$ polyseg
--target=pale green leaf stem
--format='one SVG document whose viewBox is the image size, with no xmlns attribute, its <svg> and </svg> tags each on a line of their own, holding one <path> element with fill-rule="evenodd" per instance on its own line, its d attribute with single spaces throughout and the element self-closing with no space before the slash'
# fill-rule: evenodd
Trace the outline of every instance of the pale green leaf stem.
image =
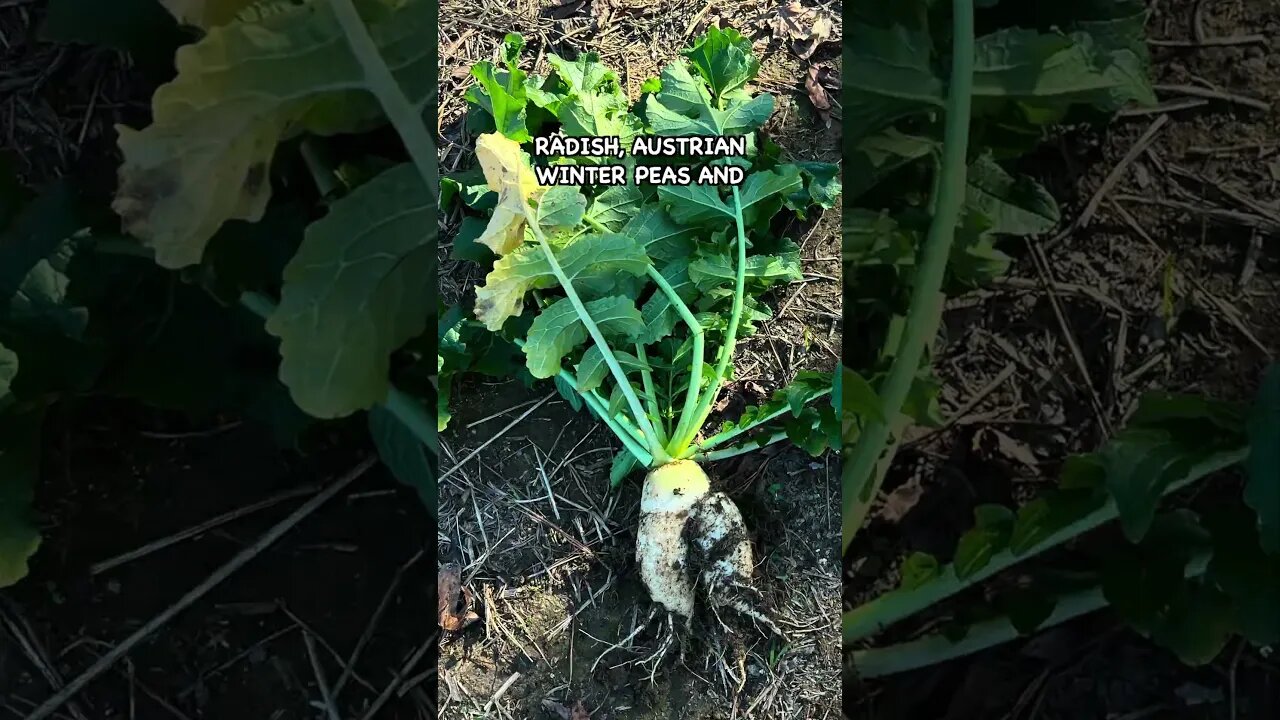
<svg viewBox="0 0 1280 720">
<path fill-rule="evenodd" d="M 956 227 L 966 195 L 967 155 L 971 115 L 974 61 L 974 17 L 973 0 L 955 0 L 953 13 L 954 37 L 952 53 L 952 74 L 946 111 L 945 137 L 936 208 L 912 291 L 906 329 L 881 393 L 882 418 L 898 417 L 915 378 L 925 349 L 937 332 L 939 296 Z M 871 420 L 860 436 L 846 465 L 843 480 L 843 550 L 847 549 L 863 522 L 876 494 L 873 479 L 881 476 L 875 473 L 876 465 L 889 438 L 889 424 L 881 420 Z"/>
</svg>

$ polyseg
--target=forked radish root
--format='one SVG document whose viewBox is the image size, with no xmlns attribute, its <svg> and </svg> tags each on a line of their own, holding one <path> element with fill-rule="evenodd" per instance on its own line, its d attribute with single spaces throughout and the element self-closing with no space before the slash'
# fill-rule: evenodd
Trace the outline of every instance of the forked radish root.
<svg viewBox="0 0 1280 720">
<path fill-rule="evenodd" d="M 761 615 L 751 610 L 743 595 L 754 592 L 750 586 L 753 564 L 752 551 L 741 514 L 732 501 L 723 493 L 710 493 L 708 477 L 696 462 L 680 460 L 659 467 L 647 475 L 642 493 L 637 553 L 642 579 L 654 600 L 672 612 L 687 618 L 693 615 L 696 599 L 696 588 L 700 588 L 713 607 L 731 607 L 772 625 Z"/>
</svg>

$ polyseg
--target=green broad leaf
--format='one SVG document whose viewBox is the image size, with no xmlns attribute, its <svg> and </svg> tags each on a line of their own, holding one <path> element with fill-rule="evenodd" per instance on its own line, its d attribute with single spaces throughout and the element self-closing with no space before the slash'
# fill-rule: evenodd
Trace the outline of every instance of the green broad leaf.
<svg viewBox="0 0 1280 720">
<path fill-rule="evenodd" d="M 580 392 L 585 393 L 599 388 L 609 374 L 610 370 L 605 360 L 603 353 L 598 346 L 593 345 L 584 352 L 582 359 L 575 368 L 577 384 L 576 388 Z"/>
<path fill-rule="evenodd" d="M 519 34 L 507 34 L 504 39 L 504 57 L 505 71 L 497 69 L 492 62 L 484 61 L 475 64 L 470 72 L 478 83 L 467 90 L 464 97 L 471 104 L 488 113 L 493 119 L 496 130 L 512 140 L 523 143 L 530 139 L 526 107 L 528 99 L 527 92 L 529 83 L 526 74 L 516 66 L 525 41 Z"/>
<path fill-rule="evenodd" d="M 658 195 L 662 206 L 676 222 L 685 225 L 709 225 L 718 227 L 735 220 L 735 213 L 732 207 L 722 199 L 716 187 L 707 185 L 673 185 L 658 187 Z"/>
<path fill-rule="evenodd" d="M 369 411 L 369 429 L 379 456 L 398 481 L 416 491 L 428 512 L 434 517 L 437 510 L 437 488 L 435 467 L 436 459 L 422 442 L 389 411 L 381 406 L 376 406 Z"/>
<path fill-rule="evenodd" d="M 563 298 L 544 308 L 530 327 L 524 349 L 529 370 L 535 378 L 548 378 L 557 374 L 561 367 L 561 360 L 588 339 L 588 331 L 568 298 Z M 634 343 L 642 337 L 645 331 L 643 319 L 632 300 L 625 297 L 616 296 L 598 299 L 585 304 L 586 311 L 606 337 L 620 338 L 629 343 Z"/>
<path fill-rule="evenodd" d="M 1236 630 L 1230 599 L 1218 589 L 1198 583 L 1188 583 L 1178 602 L 1170 608 L 1168 614 L 1150 634 L 1153 640 L 1173 651 L 1182 662 L 1193 667 L 1203 666 L 1213 661 L 1222 651 Z"/>
<path fill-rule="evenodd" d="M 1098 509 L 1105 499 L 1095 492 L 1080 490 L 1054 490 L 1023 505 L 1018 509 L 1009 540 L 1009 548 L 1014 555 L 1020 555 L 1038 545 L 1049 537 L 1077 520 Z"/>
<path fill-rule="evenodd" d="M 482 168 L 478 164 L 470 168 L 440 177 L 440 208 L 448 209 L 455 198 L 459 199 L 468 207 L 479 210 L 492 210 L 496 204 L 498 193 L 490 188 L 485 182 Z"/>
<path fill-rule="evenodd" d="M 1266 553 L 1260 545 L 1258 529 L 1252 513 L 1244 507 L 1233 506 L 1218 508 L 1206 514 L 1205 523 L 1212 537 L 1213 552 L 1205 577 L 1230 597 L 1239 632 L 1257 647 L 1280 643 L 1280 601 L 1280 555 Z"/>
<path fill-rule="evenodd" d="M 1012 175 L 1001 167 L 989 154 L 984 154 L 970 164 L 968 172 L 967 203 L 992 220 L 991 231 L 995 233 L 1024 236 L 1041 234 L 1052 230 L 1060 220 L 1060 213 L 1056 202 L 1044 187 L 1029 177 Z"/>
<path fill-rule="evenodd" d="M 906 134 L 890 126 L 877 133 L 861 138 L 846 161 L 846 176 L 850 184 L 844 190 L 848 199 L 855 200 L 874 187 L 895 171 L 935 152 L 940 145 L 935 139 Z"/>
<path fill-rule="evenodd" d="M 752 41 L 732 29 L 720 29 L 713 25 L 707 28 L 707 32 L 694 46 L 683 53 L 710 88 L 716 98 L 722 97 L 742 88 L 756 76 L 761 65 L 752 52 Z"/>
<path fill-rule="evenodd" d="M 780 255 L 753 255 L 746 258 L 745 275 L 751 287 L 764 288 L 802 280 L 799 248 L 789 241 Z M 701 292 L 706 292 L 712 288 L 724 285 L 732 286 L 736 279 L 736 259 L 725 253 L 716 253 L 700 257 L 689 264 L 688 275 Z"/>
<path fill-rule="evenodd" d="M 1014 521 L 1014 514 L 1010 509 L 1000 505 L 987 504 L 978 506 L 974 509 L 975 525 L 960 538 L 953 563 L 957 578 L 962 580 L 971 576 L 985 567 L 994 555 L 1007 547 Z"/>
<path fill-rule="evenodd" d="M 1244 492 L 1245 502 L 1255 511 L 1263 549 L 1270 554 L 1280 554 L 1280 364 L 1273 364 L 1267 370 L 1249 416 L 1247 431 L 1250 443 L 1249 455 L 1245 462 L 1247 480 Z"/>
<path fill-rule="evenodd" d="M 1206 458 L 1206 453 L 1190 448 L 1166 432 L 1142 427 L 1129 427 L 1117 434 L 1096 454 L 1102 465 L 1107 489 L 1115 501 L 1122 529 L 1130 542 L 1137 542 L 1145 535 L 1155 515 L 1160 500 L 1169 486 L 1188 477 L 1195 466 Z"/>
<path fill-rule="evenodd" d="M 577 389 L 584 393 L 598 389 L 609 376 L 611 371 L 606 362 L 603 353 L 598 346 L 592 345 L 584 351 L 582 359 L 575 368 L 576 372 Z M 625 372 L 636 371 L 649 368 L 648 364 L 643 362 L 633 354 L 614 349 L 613 353 L 620 366 Z"/>
<path fill-rule="evenodd" d="M 535 213 L 539 226 L 548 232 L 559 227 L 573 227 L 581 224 L 586 208 L 587 200 L 575 187 L 557 186 L 546 191 L 539 200 Z"/>
<path fill-rule="evenodd" d="M 672 334 L 675 328 L 681 321 L 677 308 L 667 294 L 655 288 L 654 294 L 640 308 L 646 327 L 646 331 L 643 341 L 646 344 L 656 343 Z M 693 302 L 699 291 L 690 278 L 687 259 L 678 258 L 669 262 L 660 272 L 679 298 L 687 304 Z"/>
<path fill-rule="evenodd" d="M 482 266 L 488 266 L 493 264 L 497 257 L 488 247 L 476 241 L 484 234 L 488 222 L 479 218 L 468 216 L 463 218 L 453 238 L 451 257 L 455 260 L 466 260 Z"/>
<path fill-rule="evenodd" d="M 0 308 L 4 307 L 19 291 L 34 269 L 56 252 L 61 245 L 81 228 L 76 191 L 68 180 L 60 180 L 51 184 L 19 210 L 7 228 L 0 228 Z"/>
<path fill-rule="evenodd" d="M 268 332 L 281 339 L 281 380 L 288 386 L 299 408 L 319 418 L 342 417 L 385 400 L 389 387 L 390 354 L 423 331 L 435 305 L 433 284 L 424 280 L 435 273 L 435 200 L 412 165 L 404 164 L 383 173 L 334 204 L 327 216 L 309 226 L 300 250 L 285 269 L 281 303 L 266 325 Z"/>
<path fill-rule="evenodd" d="M 40 445 L 40 433 L 43 420 L 43 410 L 24 413 L 8 412 L 0 413 L 0 588 L 11 586 L 27 575 L 29 558 L 35 553 L 42 541 L 32 517 L 33 486 L 39 475 Z"/>
<path fill-rule="evenodd" d="M 962 216 L 961 223 L 956 229 L 947 269 L 947 280 L 949 285 L 958 285 L 964 288 L 980 287 L 994 279 L 1006 275 L 1012 258 L 995 248 L 995 236 L 991 229 L 992 221 L 982 213 L 971 208 Z"/>
<path fill-rule="evenodd" d="M 639 462 L 631 452 L 623 450 L 614 455 L 610 470 L 610 484 L 611 488 L 617 488 L 627 476 L 631 474 L 635 469 L 639 467 Z"/>
<path fill-rule="evenodd" d="M 921 587 L 941 574 L 941 568 L 937 558 L 929 554 L 921 552 L 913 552 L 906 558 L 901 569 L 900 589 L 910 591 Z"/>
<path fill-rule="evenodd" d="M 673 62 L 662 71 L 660 91 L 645 97 L 645 117 L 648 125 L 654 134 L 665 136 L 709 135 L 740 135 L 749 133 L 762 127 L 772 114 L 774 105 L 773 96 L 761 93 L 753 98 L 744 92 L 738 91 L 712 97 L 712 88 L 702 76 L 693 74 L 684 62 Z"/>
<path fill-rule="evenodd" d="M 584 406 L 584 402 L 574 386 L 563 377 L 557 374 L 553 379 L 553 383 L 561 397 L 565 399 L 575 412 L 580 412 Z"/>
<path fill-rule="evenodd" d="M 789 195 L 804 189 L 799 167 L 792 165 L 782 165 L 774 171 L 763 171 L 749 174 L 739 190 L 740 207 L 744 223 L 747 227 L 764 225 L 777 213 Z"/>
<path fill-rule="evenodd" d="M 624 147 L 629 146 L 629 140 L 643 129 L 640 120 L 629 112 L 630 103 L 615 73 L 604 66 L 595 53 L 582 53 L 572 62 L 553 54 L 547 57 L 548 63 L 553 67 L 560 86 L 550 94 L 562 96 L 552 104 L 541 98 L 539 104 L 552 111 L 561 124 L 563 133 L 570 136 L 618 136 Z"/>
<path fill-rule="evenodd" d="M 9 300 L 8 316 L 11 322 L 30 327 L 38 327 L 69 339 L 81 340 L 89 320 L 88 309 L 79 305 L 69 297 L 69 268 L 74 259 L 80 243 L 75 240 L 67 240 L 60 244 L 46 257 L 35 263 Z"/>
<path fill-rule="evenodd" d="M 797 434 L 802 430 L 811 429 L 815 416 L 806 413 L 808 404 L 817 398 L 833 391 L 832 376 L 828 374 L 802 370 L 791 383 L 774 392 L 768 401 L 758 406 L 748 406 L 737 420 L 724 422 L 717 431 L 717 436 L 729 433 L 742 433 L 765 425 L 773 417 L 786 414 L 800 422 L 792 423 Z M 808 433 L 804 433 L 804 437 L 808 438 Z"/>
<path fill-rule="evenodd" d="M 198 263 L 211 236 L 229 219 L 260 220 L 271 194 L 271 160 L 279 141 L 304 132 L 326 135 L 368 129 L 382 116 L 361 66 L 352 53 L 329 3 L 314 2 L 300 5 L 276 4 L 274 12 L 212 28 L 197 42 L 178 50 L 176 78 L 156 91 L 152 101 L 152 124 L 142 130 L 119 127 L 119 145 L 124 157 L 114 208 L 121 216 L 125 230 L 154 249 L 158 264 L 173 269 Z M 431 44 L 420 41 L 435 24 L 435 5 L 424 0 L 355 0 L 376 46 L 414 108 L 424 110 L 435 88 Z M 437 187 L 427 193 L 434 200 Z"/>
<path fill-rule="evenodd" d="M 854 370 L 844 365 L 842 369 L 841 390 L 842 410 L 846 415 L 866 421 L 886 422 L 883 412 L 881 400 L 875 390 L 867 380 Z"/>
<path fill-rule="evenodd" d="M 641 210 L 645 200 L 643 192 L 636 186 L 629 184 L 609 187 L 592 199 L 585 216 L 615 232 L 622 231 Z"/>
<path fill-rule="evenodd" d="M 1045 32 L 1024 28 L 1005 28 L 977 39 L 975 47 L 974 97 L 1015 98 L 1023 101 L 1092 104 L 1098 105 L 1109 111 L 1119 110 L 1127 101 L 1154 103 L 1155 99 L 1139 59 L 1130 54 L 1115 54 L 1100 46 L 1094 36 L 1086 32 L 1076 32 L 1068 34 Z"/>
<path fill-rule="evenodd" d="M 499 259 L 486 277 L 484 286 L 476 289 L 475 317 L 492 331 L 500 330 L 508 318 L 521 314 L 525 297 L 529 290 L 557 286 L 558 282 L 550 263 L 540 245 L 526 244 Z M 555 252 L 556 259 L 566 277 L 577 286 L 581 280 L 624 274 L 638 276 L 645 274 L 650 263 L 649 257 L 635 240 L 622 234 L 604 233 L 583 236 L 571 244 Z"/>
<path fill-rule="evenodd" d="M 641 245 L 657 265 L 662 265 L 688 258 L 693 252 L 695 245 L 695 239 L 700 233 L 699 229 L 678 224 L 658 205 L 646 205 L 622 227 L 621 234 Z"/>
<path fill-rule="evenodd" d="M 802 219 L 806 218 L 808 209 L 812 204 L 825 209 L 832 209 L 841 191 L 840 172 L 839 166 L 833 163 L 811 162 L 804 162 L 793 165 L 784 165 L 777 168 L 783 176 L 790 174 L 790 168 L 795 167 L 803 181 L 803 187 L 790 193 L 784 198 L 784 204 Z"/>
<path fill-rule="evenodd" d="M 861 22 L 855 22 L 845 30 L 845 66 L 842 73 L 845 84 L 845 134 L 856 144 L 866 137 L 882 130 L 901 118 L 939 108 L 944 104 L 945 94 L 944 83 L 934 64 L 932 42 L 927 31 L 898 24 L 885 28 Z"/>
</svg>

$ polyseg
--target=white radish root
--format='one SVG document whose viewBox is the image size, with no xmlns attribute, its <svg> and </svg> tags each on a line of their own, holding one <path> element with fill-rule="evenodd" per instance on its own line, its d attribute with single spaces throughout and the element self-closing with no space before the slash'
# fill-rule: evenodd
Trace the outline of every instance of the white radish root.
<svg viewBox="0 0 1280 720">
<path fill-rule="evenodd" d="M 754 617 L 761 617 L 743 597 L 754 592 L 750 585 L 753 563 L 752 551 L 741 512 L 724 493 L 710 493 L 708 477 L 696 463 L 683 459 L 655 469 L 646 477 L 641 502 L 640 523 L 637 540 L 637 555 L 642 579 L 654 600 L 671 612 L 687 618 L 693 615 L 696 597 L 695 587 L 703 587 L 713 607 L 731 607 Z"/>
</svg>

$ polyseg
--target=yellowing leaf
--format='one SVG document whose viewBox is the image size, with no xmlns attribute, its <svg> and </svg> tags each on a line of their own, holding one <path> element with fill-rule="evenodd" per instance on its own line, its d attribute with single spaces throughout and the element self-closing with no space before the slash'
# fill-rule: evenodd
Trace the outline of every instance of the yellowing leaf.
<svg viewBox="0 0 1280 720">
<path fill-rule="evenodd" d="M 490 330 L 499 331 L 508 318 L 521 314 L 524 296 L 530 289 L 551 287 L 558 284 L 545 253 L 540 246 L 532 244 L 518 248 L 498 260 L 486 278 L 486 284 L 476 290 L 475 315 Z M 584 236 L 565 248 L 555 251 L 556 258 L 566 277 L 572 281 L 584 276 L 608 271 L 644 275 L 650 262 L 642 246 L 632 238 L 614 233 Z"/>
<path fill-rule="evenodd" d="M 122 217 L 125 229 L 155 249 L 157 263 L 172 269 L 198 263 L 208 240 L 228 219 L 260 220 L 270 195 L 270 161 L 279 141 L 302 132 L 329 134 L 365 129 L 381 118 L 378 107 L 327 1 L 298 5 L 274 3 L 271 12 L 245 13 L 242 19 L 212 29 L 197 43 L 180 48 L 176 58 L 177 78 L 157 90 L 152 101 L 153 124 L 141 131 L 118 127 L 124 161 L 114 208 Z M 408 97 L 419 107 L 424 107 L 435 81 L 430 75 L 431 44 L 420 41 L 434 21 L 434 4 L 421 0 L 356 0 L 378 48 Z"/>
<path fill-rule="evenodd" d="M 484 232 L 477 240 L 502 257 L 523 243 L 526 220 L 524 209 L 529 201 L 538 197 L 547 189 L 538 185 L 536 178 L 518 143 L 498 133 L 480 135 L 476 143 L 476 153 L 489 188 L 499 193 L 498 203 Z"/>
<path fill-rule="evenodd" d="M 160 0 L 160 2 L 180 23 L 206 29 L 228 23 L 234 19 L 239 11 L 251 4 L 254 0 Z"/>
</svg>

